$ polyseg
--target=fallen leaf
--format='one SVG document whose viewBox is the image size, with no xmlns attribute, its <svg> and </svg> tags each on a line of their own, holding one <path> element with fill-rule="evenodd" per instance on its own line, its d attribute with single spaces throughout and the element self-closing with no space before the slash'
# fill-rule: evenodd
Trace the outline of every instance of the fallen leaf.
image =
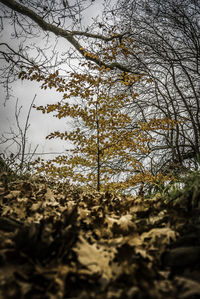
<svg viewBox="0 0 200 299">
<path fill-rule="evenodd" d="M 111 252 L 106 251 L 104 247 L 100 246 L 102 247 L 97 248 L 97 244 L 90 244 L 83 238 L 85 237 L 80 236 L 76 248 L 73 250 L 77 253 L 79 262 L 94 274 L 100 274 L 100 275 L 108 280 L 110 280 L 112 276 L 112 273 L 111 268 L 109 264 L 112 259 L 113 259 L 114 255 L 114 250 Z"/>
<path fill-rule="evenodd" d="M 132 221 L 132 215 L 128 214 L 127 215 L 123 215 L 118 221 L 117 223 L 119 224 L 120 228 L 121 228 L 126 231 L 128 231 L 130 227 L 134 227 L 135 226 L 133 222 Z"/>
<path fill-rule="evenodd" d="M 199 298 L 200 294 L 200 283 L 191 279 L 186 278 L 177 276 L 175 279 L 179 285 L 179 286 L 183 287 L 183 291 L 184 290 L 179 296 L 180 299 L 193 298 Z"/>
<path fill-rule="evenodd" d="M 4 198 L 9 199 L 15 198 L 19 196 L 21 192 L 20 190 L 12 190 L 14 191 L 10 191 L 10 193 L 8 195 L 4 196 Z"/>
<path fill-rule="evenodd" d="M 50 188 L 47 188 L 45 195 L 45 200 L 47 201 L 51 201 L 51 202 L 55 201 L 55 198 L 53 193 Z"/>
<path fill-rule="evenodd" d="M 170 241 L 175 241 L 177 236 L 177 233 L 173 230 L 167 227 L 165 228 L 154 228 L 149 231 L 150 232 L 145 232 L 141 235 L 141 239 L 142 238 L 144 242 L 146 238 L 147 239 L 151 239 L 150 243 L 154 243 L 156 240 L 160 240 L 167 244 L 169 244 L 172 242 Z"/>
</svg>

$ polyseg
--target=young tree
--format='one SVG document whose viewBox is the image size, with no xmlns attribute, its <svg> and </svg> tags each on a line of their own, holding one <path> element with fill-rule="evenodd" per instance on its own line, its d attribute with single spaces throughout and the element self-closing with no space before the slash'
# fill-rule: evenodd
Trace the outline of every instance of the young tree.
<svg viewBox="0 0 200 299">
<path fill-rule="evenodd" d="M 58 92 L 63 92 L 63 97 L 61 101 L 56 104 L 36 107 L 44 113 L 56 112 L 55 116 L 59 118 L 70 117 L 70 121 L 72 130 L 63 132 L 56 131 L 50 134 L 47 138 L 59 138 L 72 142 L 72 156 L 63 155 L 46 164 L 42 161 L 41 166 L 36 170 L 48 173 L 54 176 L 69 178 L 82 183 L 98 190 L 116 189 L 125 190 L 142 182 L 155 182 L 159 180 L 164 180 L 167 178 L 160 174 L 153 176 L 140 161 L 141 156 L 143 157 L 147 155 L 148 151 L 147 143 L 151 142 L 153 137 L 148 133 L 154 130 L 170 130 L 174 122 L 167 118 L 163 119 L 151 119 L 147 122 L 142 122 L 132 118 L 132 113 L 130 109 L 132 102 L 135 101 L 138 95 L 134 90 L 134 84 L 142 80 L 147 80 L 144 75 L 140 75 L 116 72 L 104 66 L 100 66 L 90 62 L 83 65 L 88 70 L 83 73 L 71 73 L 70 79 L 66 82 L 57 72 L 48 76 L 44 76 L 37 67 L 33 69 L 23 70 L 20 74 L 20 78 L 25 79 L 43 81 L 42 87 L 43 89 L 55 87 Z M 128 39 L 124 42 L 123 49 L 127 53 L 131 51 L 132 44 L 132 40 Z M 104 59 L 109 55 L 109 48 L 102 49 L 102 45 L 100 45 Z M 121 51 L 121 47 L 113 42 L 112 52 Z M 85 57 L 93 54 L 85 52 Z M 109 59 L 114 59 L 113 54 Z"/>
</svg>

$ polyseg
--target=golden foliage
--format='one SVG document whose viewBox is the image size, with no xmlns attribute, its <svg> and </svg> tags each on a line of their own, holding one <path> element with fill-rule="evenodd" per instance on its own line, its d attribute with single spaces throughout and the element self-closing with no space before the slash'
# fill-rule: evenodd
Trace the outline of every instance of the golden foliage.
<svg viewBox="0 0 200 299">
<path fill-rule="evenodd" d="M 138 121 L 136 125 L 132 125 L 133 121 L 129 111 L 132 101 L 135 101 L 138 95 L 135 91 L 135 85 L 145 78 L 145 74 L 136 75 L 132 73 L 115 71 L 103 65 L 99 66 L 93 63 L 87 61 L 80 66 L 84 66 L 87 71 L 71 73 L 68 80 L 61 77 L 58 71 L 47 76 L 43 75 L 37 66 L 33 68 L 23 69 L 19 75 L 19 78 L 28 80 L 42 82 L 41 89 L 55 88 L 58 93 L 62 93 L 62 100 L 55 104 L 49 104 L 45 106 L 39 106 L 35 108 L 43 113 L 50 113 L 54 112 L 56 117 L 60 119 L 68 116 L 72 121 L 73 125 L 73 129 L 64 132 L 54 131 L 47 136 L 48 139 L 57 138 L 68 141 L 73 144 L 72 155 L 68 157 L 64 156 L 60 156 L 51 161 L 45 162 L 41 160 L 35 162 L 38 171 L 60 179 L 64 177 L 95 187 L 95 183 L 100 189 L 100 183 L 103 190 L 116 188 L 122 190 L 139 183 L 144 182 L 153 182 L 165 180 L 167 178 L 160 176 L 153 176 L 150 172 L 146 171 L 144 166 L 134 156 L 135 153 L 148 154 L 148 149 L 147 144 L 153 140 L 149 133 L 150 131 L 163 130 L 169 130 L 175 125 L 174 121 L 168 118 L 162 119 L 151 119 L 147 122 Z M 115 60 L 116 55 L 122 55 L 127 56 L 136 50 L 132 40 L 128 38 L 124 38 L 120 43 L 116 38 L 106 45 L 100 44 L 96 44 L 98 55 L 106 62 L 111 62 Z M 91 53 L 82 48 L 85 57 L 89 56 L 97 59 L 97 54 Z"/>
</svg>

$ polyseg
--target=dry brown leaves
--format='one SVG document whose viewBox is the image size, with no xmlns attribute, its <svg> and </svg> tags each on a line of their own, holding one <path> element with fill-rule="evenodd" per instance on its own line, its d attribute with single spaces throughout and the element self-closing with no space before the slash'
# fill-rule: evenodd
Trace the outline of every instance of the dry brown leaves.
<svg viewBox="0 0 200 299">
<path fill-rule="evenodd" d="M 31 178 L 24 180 L 18 180 L 5 184 L 5 172 L 0 184 L 0 298 L 81 298 L 185 298 L 197 298 L 200 294 L 200 220 L 196 212 L 176 209 L 176 205 L 170 206 L 158 195 L 151 199 L 120 196 L 111 193 L 85 192 L 72 186 L 48 182 L 41 178 Z"/>
</svg>

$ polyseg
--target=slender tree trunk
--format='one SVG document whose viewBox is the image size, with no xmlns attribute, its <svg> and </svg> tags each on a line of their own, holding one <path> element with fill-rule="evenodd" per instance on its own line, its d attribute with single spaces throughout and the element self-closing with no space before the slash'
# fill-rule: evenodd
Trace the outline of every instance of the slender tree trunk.
<svg viewBox="0 0 200 299">
<path fill-rule="evenodd" d="M 96 122 L 97 138 L 97 191 L 100 191 L 101 186 L 100 185 L 100 157 L 101 152 L 100 148 L 99 127 L 99 123 L 98 106 L 98 100 L 96 103 Z"/>
<path fill-rule="evenodd" d="M 99 121 L 97 116 L 97 191 L 100 191 L 100 148 L 99 133 Z"/>
</svg>

